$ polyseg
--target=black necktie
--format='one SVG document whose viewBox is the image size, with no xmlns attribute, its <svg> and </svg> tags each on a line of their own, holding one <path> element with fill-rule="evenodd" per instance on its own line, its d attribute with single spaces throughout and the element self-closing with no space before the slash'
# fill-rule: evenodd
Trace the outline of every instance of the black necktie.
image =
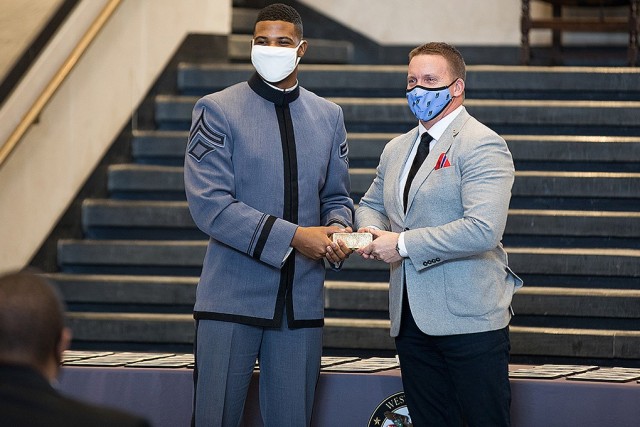
<svg viewBox="0 0 640 427">
<path fill-rule="evenodd" d="M 424 132 L 421 137 L 419 145 L 415 156 L 407 177 L 406 183 L 404 188 L 403 199 L 404 209 L 406 214 L 408 200 L 408 195 L 410 188 L 412 182 L 417 172 L 424 161 L 428 155 L 429 151 L 429 145 L 433 138 L 428 132 Z"/>
</svg>

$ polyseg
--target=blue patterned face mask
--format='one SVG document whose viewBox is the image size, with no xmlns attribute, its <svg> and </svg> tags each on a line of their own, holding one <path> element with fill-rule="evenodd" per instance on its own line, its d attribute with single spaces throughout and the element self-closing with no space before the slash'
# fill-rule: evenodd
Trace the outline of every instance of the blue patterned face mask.
<svg viewBox="0 0 640 427">
<path fill-rule="evenodd" d="M 406 91 L 407 98 L 409 107 L 412 112 L 419 120 L 426 121 L 430 121 L 440 114 L 446 107 L 452 99 L 450 94 L 448 88 L 455 83 L 456 79 L 450 85 L 437 88 L 428 88 L 417 85 Z"/>
</svg>

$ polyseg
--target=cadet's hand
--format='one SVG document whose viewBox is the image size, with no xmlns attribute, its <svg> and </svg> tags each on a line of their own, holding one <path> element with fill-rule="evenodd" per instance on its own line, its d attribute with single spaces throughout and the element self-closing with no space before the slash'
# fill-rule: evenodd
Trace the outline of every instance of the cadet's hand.
<svg viewBox="0 0 640 427">
<path fill-rule="evenodd" d="M 342 240 L 338 239 L 338 243 L 331 243 L 326 249 L 326 259 L 334 265 L 339 263 L 348 258 L 353 251 L 349 248 L 347 246 Z M 333 232 L 351 233 L 352 229 L 348 227 L 344 229 L 339 229 Z"/>
<path fill-rule="evenodd" d="M 291 245 L 292 247 L 305 256 L 314 260 L 318 260 L 322 258 L 326 255 L 327 249 L 332 243 L 328 236 L 343 229 L 334 226 L 328 227 L 305 227 L 299 226 L 296 231 L 292 240 Z"/>
</svg>

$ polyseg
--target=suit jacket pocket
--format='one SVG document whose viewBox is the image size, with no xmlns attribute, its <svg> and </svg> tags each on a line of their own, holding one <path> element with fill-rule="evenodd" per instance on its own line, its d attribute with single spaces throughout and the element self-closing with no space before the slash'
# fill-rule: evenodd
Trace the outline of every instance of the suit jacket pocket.
<svg viewBox="0 0 640 427">
<path fill-rule="evenodd" d="M 495 309 L 504 288 L 504 268 L 492 260 L 482 257 L 475 257 L 455 261 L 444 264 L 444 272 L 446 301 L 450 312 L 455 315 L 464 317 L 481 316 Z"/>
<path fill-rule="evenodd" d="M 427 180 L 424 187 L 421 187 L 417 197 L 424 197 L 423 203 L 431 209 L 437 216 L 441 216 L 442 223 L 450 222 L 454 219 L 460 218 L 463 212 L 462 207 L 460 184 L 461 180 L 458 171 L 454 166 L 432 171 Z"/>
<path fill-rule="evenodd" d="M 458 169 L 453 166 L 449 166 L 449 167 L 433 170 L 429 175 L 428 179 L 431 184 L 438 186 L 443 186 L 451 187 L 452 189 L 460 187 L 461 178 Z"/>
<path fill-rule="evenodd" d="M 511 280 L 513 284 L 513 291 L 514 293 L 524 285 L 524 283 L 522 279 L 516 274 L 515 274 L 511 268 L 507 266 L 506 271 L 508 276 L 508 280 Z"/>
</svg>

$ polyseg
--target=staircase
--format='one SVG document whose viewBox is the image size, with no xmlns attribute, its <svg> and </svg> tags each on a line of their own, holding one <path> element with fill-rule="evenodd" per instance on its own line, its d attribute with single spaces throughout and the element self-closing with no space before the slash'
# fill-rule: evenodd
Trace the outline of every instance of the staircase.
<svg viewBox="0 0 640 427">
<path fill-rule="evenodd" d="M 621 68 L 547 68 L 469 65 L 466 106 L 470 113 L 505 137 L 514 156 L 516 176 L 504 243 L 513 269 L 525 280 L 525 286 L 514 296 L 511 335 L 514 362 L 567 362 L 634 365 L 640 357 L 640 128 L 640 70 Z M 207 242 L 190 217 L 184 195 L 182 165 L 192 109 L 198 97 L 246 79 L 254 70 L 248 62 L 248 42 L 242 41 L 242 20 L 252 23 L 251 10 L 234 11 L 234 30 L 240 34 L 229 38 L 230 63 L 200 64 L 180 63 L 177 72 L 177 92 L 158 95 L 154 100 L 155 128 L 133 132 L 131 162 L 108 167 L 108 197 L 82 200 L 83 238 L 58 240 L 58 272 L 48 274 L 58 283 L 70 310 L 69 317 L 76 349 L 106 349 L 190 351 L 194 336 L 192 310 L 198 277 Z M 403 98 L 407 66 L 350 65 L 354 49 L 349 43 L 310 39 L 310 46 L 299 76 L 302 86 L 334 101 L 343 108 L 350 146 L 350 170 L 353 199 L 357 203 L 372 181 L 379 156 L 387 140 L 417 125 Z M 325 286 L 326 323 L 324 341 L 325 354 L 387 356 L 395 354 L 387 316 L 388 271 L 385 264 L 352 256 L 339 274 L 328 270 Z"/>
</svg>

